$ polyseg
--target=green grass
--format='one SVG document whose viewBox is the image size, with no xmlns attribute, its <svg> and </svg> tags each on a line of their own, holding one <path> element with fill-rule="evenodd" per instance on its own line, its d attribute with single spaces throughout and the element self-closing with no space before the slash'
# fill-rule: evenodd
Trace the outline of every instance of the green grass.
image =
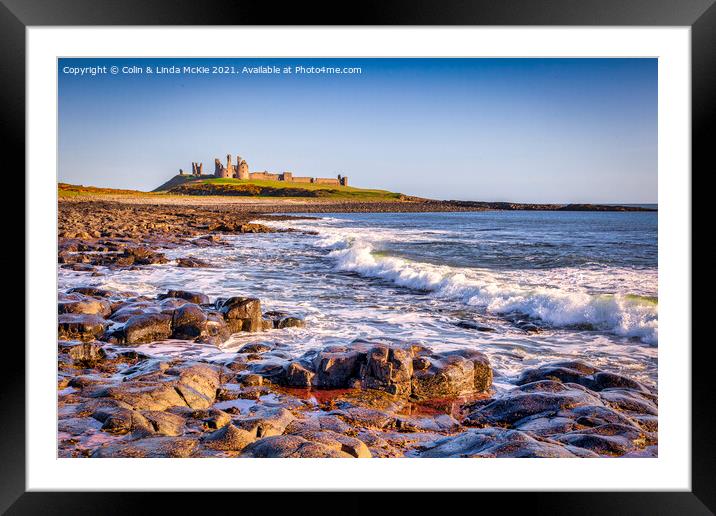
<svg viewBox="0 0 716 516">
<path fill-rule="evenodd" d="M 401 194 L 384 190 L 379 190 L 367 188 L 358 188 L 351 186 L 329 185 L 325 185 L 313 183 L 296 183 L 284 181 L 262 181 L 251 179 L 214 178 L 212 179 L 205 179 L 200 182 L 209 185 L 225 185 L 229 186 L 234 185 L 238 186 L 251 185 L 261 188 L 277 190 L 306 190 L 311 192 L 315 192 L 317 197 L 327 198 L 370 199 L 378 199 L 393 200 L 401 198 Z M 260 195 L 257 197 L 274 197 L 271 195 Z"/>
</svg>

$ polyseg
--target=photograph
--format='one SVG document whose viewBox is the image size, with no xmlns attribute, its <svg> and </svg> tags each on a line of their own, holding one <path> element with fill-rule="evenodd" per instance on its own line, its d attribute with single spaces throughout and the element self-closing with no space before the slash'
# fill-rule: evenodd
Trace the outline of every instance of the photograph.
<svg viewBox="0 0 716 516">
<path fill-rule="evenodd" d="M 655 57 L 57 57 L 57 458 L 659 458 L 659 59 Z M 54 172 L 51 153 L 43 165 Z"/>
</svg>

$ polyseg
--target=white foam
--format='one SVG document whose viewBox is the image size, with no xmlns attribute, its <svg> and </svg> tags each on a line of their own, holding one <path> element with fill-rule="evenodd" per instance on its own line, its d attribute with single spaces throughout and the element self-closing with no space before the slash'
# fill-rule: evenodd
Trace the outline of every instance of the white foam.
<svg viewBox="0 0 716 516">
<path fill-rule="evenodd" d="M 438 298 L 456 300 L 493 314 L 519 313 L 541 320 L 556 327 L 586 326 L 627 337 L 635 337 L 646 343 L 654 344 L 658 343 L 658 307 L 657 302 L 629 295 L 641 293 L 638 288 L 622 293 L 587 293 L 583 285 L 574 282 L 575 275 L 587 275 L 588 283 L 619 282 L 627 285 L 636 284 L 645 275 L 654 281 L 656 271 L 626 271 L 622 274 L 612 268 L 602 271 L 578 271 L 567 269 L 497 272 L 470 268 L 460 268 L 410 261 L 406 259 L 376 254 L 374 245 L 379 242 L 392 241 L 401 242 L 425 237 L 426 232 L 370 228 L 356 228 L 336 227 L 334 223 L 345 221 L 323 220 L 305 228 L 319 231 L 317 246 L 330 249 L 329 255 L 336 261 L 335 270 L 355 272 L 366 277 L 382 279 L 399 286 L 429 291 Z"/>
</svg>

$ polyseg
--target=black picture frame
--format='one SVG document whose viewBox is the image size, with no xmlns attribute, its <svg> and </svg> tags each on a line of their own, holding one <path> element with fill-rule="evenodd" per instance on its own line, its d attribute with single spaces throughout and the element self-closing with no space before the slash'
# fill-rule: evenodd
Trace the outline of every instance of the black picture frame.
<svg viewBox="0 0 716 516">
<path fill-rule="evenodd" d="M 704 175 L 712 153 L 716 97 L 716 0 L 474 0 L 366 1 L 352 4 L 288 3 L 279 7 L 271 3 L 254 1 L 106 0 L 1 0 L 0 5 L 0 41 L 3 81 L 1 88 L 3 141 L 5 166 L 14 171 L 25 170 L 25 133 L 25 30 L 27 26 L 154 25 L 452 25 L 690 26 L 691 30 L 692 58 L 692 179 L 699 168 Z M 716 509 L 716 458 L 713 434 L 716 418 L 713 406 L 714 386 L 710 380 L 713 342 L 692 340 L 692 488 L 691 492 L 490 493 L 470 494 L 474 504 L 478 495 L 480 511 L 496 502 L 511 511 L 521 509 L 540 514 L 713 514 Z M 25 360 L 16 343 L 5 342 L 6 349 L 14 345 L 11 364 L 2 369 L 0 395 L 0 510 L 12 514 L 121 514 L 143 509 L 149 497 L 162 496 L 163 511 L 170 512 L 175 507 L 188 507 L 188 494 L 42 492 L 25 492 Z M 390 511 L 406 510 L 405 504 L 419 503 L 431 493 L 414 493 L 407 498 L 392 497 L 381 502 L 381 507 Z M 333 507 L 342 512 L 364 512 L 365 500 L 360 493 L 343 494 L 339 505 Z M 332 506 L 324 495 L 306 493 L 298 503 L 292 493 L 292 503 L 311 508 Z M 229 494 L 213 494 L 208 504 L 234 511 L 246 506 L 227 507 Z M 689 342 L 670 344 L 688 347 Z"/>
</svg>

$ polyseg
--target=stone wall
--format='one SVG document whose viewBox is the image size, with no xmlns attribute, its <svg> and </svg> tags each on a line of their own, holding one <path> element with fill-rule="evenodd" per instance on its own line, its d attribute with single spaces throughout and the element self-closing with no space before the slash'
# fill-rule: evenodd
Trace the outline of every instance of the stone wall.
<svg viewBox="0 0 716 516">
<path fill-rule="evenodd" d="M 325 184 L 336 185 L 340 185 L 340 183 L 339 179 L 335 178 L 314 178 L 313 182 L 316 184 Z"/>
</svg>

